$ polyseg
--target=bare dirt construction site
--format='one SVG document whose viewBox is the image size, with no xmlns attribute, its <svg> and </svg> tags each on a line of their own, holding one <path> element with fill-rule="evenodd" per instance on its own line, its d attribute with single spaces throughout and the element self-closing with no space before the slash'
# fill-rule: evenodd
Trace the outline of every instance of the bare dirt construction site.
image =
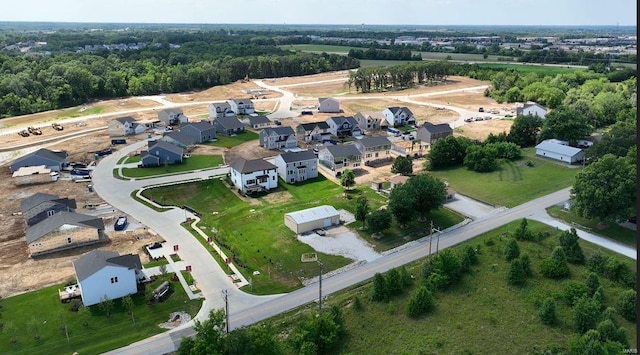
<svg viewBox="0 0 640 355">
<path fill-rule="evenodd" d="M 0 296 L 4 297 L 73 279 L 72 261 L 88 251 L 97 248 L 113 250 L 121 254 L 136 253 L 146 262 L 142 248 L 149 243 L 162 240 L 160 236 L 141 225 L 132 227 L 126 232 L 114 232 L 112 226 L 120 211 L 113 211 L 95 192 L 88 192 L 87 183 L 78 183 L 62 179 L 47 184 L 17 186 L 12 182 L 8 166 L 13 159 L 39 147 L 66 150 L 70 155 L 70 161 L 93 161 L 93 152 L 110 147 L 110 140 L 106 128 L 108 122 L 116 117 L 130 116 L 138 120 L 157 119 L 159 111 L 167 108 L 178 107 L 195 120 L 207 117 L 208 104 L 235 98 L 253 98 L 257 110 L 269 112 L 275 109 L 282 94 L 262 89 L 252 81 L 240 81 L 235 83 L 197 92 L 170 94 L 154 97 L 127 98 L 90 103 L 79 107 L 5 119 L 0 120 L 0 157 L 3 165 L 0 169 L 0 178 L 6 182 L 0 192 L 0 216 L 3 222 L 0 227 Z M 341 98 L 342 115 L 352 115 L 359 111 L 378 111 L 390 106 L 408 106 L 419 122 L 450 123 L 460 119 L 455 111 L 435 108 L 433 104 L 441 104 L 471 110 L 480 105 L 489 108 L 512 109 L 483 96 L 478 87 L 489 83 L 461 77 L 451 77 L 443 85 L 421 86 L 405 90 L 382 93 L 359 94 L 352 88 L 350 92 L 344 85 L 349 73 L 345 71 L 292 78 L 264 79 L 265 84 L 281 87 L 296 96 L 291 108 L 295 111 L 318 105 L 318 97 L 333 96 Z M 25 221 L 19 214 L 21 201 L 38 191 L 76 199 L 79 213 L 93 214 L 103 218 L 110 241 L 104 244 L 85 247 L 52 254 L 35 259 L 29 257 L 25 239 Z M 270 157 L 280 153 L 259 147 L 257 141 L 251 141 L 230 149 L 209 147 L 196 149 L 195 154 L 223 154 L 227 163 L 239 156 L 252 157 Z M 483 140 L 490 133 L 508 132 L 512 120 L 495 120 L 475 122 L 456 127 L 455 134 Z M 356 181 L 363 184 L 373 180 L 384 180 L 391 176 L 391 163 L 375 168 L 366 167 L 357 177 Z M 313 115 L 298 116 L 283 120 L 281 124 L 295 127 L 299 123 L 325 120 L 335 114 L 317 114 L 315 110 Z M 41 127 L 43 135 L 22 137 L 14 131 L 29 126 Z M 126 138 L 128 143 L 148 139 L 145 134 Z M 64 130 L 58 131 L 51 127 L 52 121 L 64 125 Z M 422 160 L 415 160 L 414 171 L 422 169 Z M 440 95 L 435 93 L 470 88 L 468 92 L 458 91 Z M 84 205 L 100 205 L 98 210 L 86 209 Z M 425 105 L 402 101 L 407 98 Z M 26 144 L 33 144 L 29 148 L 19 147 Z"/>
</svg>

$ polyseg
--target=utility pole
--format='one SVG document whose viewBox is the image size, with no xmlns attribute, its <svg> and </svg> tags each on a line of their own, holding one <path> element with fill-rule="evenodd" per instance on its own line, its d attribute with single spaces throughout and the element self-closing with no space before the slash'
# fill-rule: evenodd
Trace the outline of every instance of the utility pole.
<svg viewBox="0 0 640 355">
<path fill-rule="evenodd" d="M 437 238 L 436 250 L 436 254 L 438 254 L 439 250 L 439 239 L 440 233 L 438 233 Z M 440 232 L 439 229 L 438 232 Z"/>
<path fill-rule="evenodd" d="M 319 268 L 319 314 L 322 310 L 322 278 L 323 264 L 322 262 L 318 260 Z"/>
<path fill-rule="evenodd" d="M 229 334 L 229 312 L 228 293 L 228 289 L 224 289 L 223 288 L 222 293 L 225 303 L 225 308 L 226 326 L 226 334 Z"/>
<path fill-rule="evenodd" d="M 429 247 L 429 257 L 431 257 L 431 252 L 432 250 L 431 245 L 432 247 L 432 241 L 433 225 L 433 221 L 430 221 L 430 232 L 429 236 L 430 236 L 429 242 L 430 240 Z"/>
</svg>

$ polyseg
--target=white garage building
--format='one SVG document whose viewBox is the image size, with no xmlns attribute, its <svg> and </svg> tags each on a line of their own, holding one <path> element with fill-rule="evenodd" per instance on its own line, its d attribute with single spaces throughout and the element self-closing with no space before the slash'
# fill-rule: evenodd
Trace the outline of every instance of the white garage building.
<svg viewBox="0 0 640 355">
<path fill-rule="evenodd" d="M 585 156 L 584 152 L 580 149 L 558 143 L 554 140 L 545 140 L 540 143 L 535 147 L 536 151 L 536 155 L 564 162 L 571 164 L 578 162 L 582 162 Z"/>
<path fill-rule="evenodd" d="M 335 225 L 339 225 L 340 221 L 340 216 L 338 211 L 333 206 L 324 205 L 303 210 L 287 213 L 284 216 L 284 222 L 286 226 L 296 233 L 299 234 L 314 230 L 320 228 L 326 228 Z"/>
</svg>

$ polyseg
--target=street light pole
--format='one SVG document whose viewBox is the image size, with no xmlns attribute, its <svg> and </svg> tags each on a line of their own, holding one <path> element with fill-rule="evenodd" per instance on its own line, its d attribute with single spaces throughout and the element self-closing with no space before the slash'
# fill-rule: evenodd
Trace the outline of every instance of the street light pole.
<svg viewBox="0 0 640 355">
<path fill-rule="evenodd" d="M 225 303 L 225 307 L 226 327 L 226 334 L 229 334 L 229 311 L 228 294 L 228 290 L 223 288 L 222 293 Z"/>
<path fill-rule="evenodd" d="M 318 260 L 319 268 L 319 314 L 322 310 L 322 278 L 323 264 L 322 262 Z"/>
</svg>

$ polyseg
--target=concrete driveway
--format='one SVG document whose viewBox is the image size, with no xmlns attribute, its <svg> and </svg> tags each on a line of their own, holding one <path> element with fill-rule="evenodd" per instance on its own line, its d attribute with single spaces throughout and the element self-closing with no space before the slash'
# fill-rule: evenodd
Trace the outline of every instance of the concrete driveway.
<svg viewBox="0 0 640 355">
<path fill-rule="evenodd" d="M 453 199 L 445 203 L 445 207 L 455 211 L 473 220 L 497 213 L 505 209 L 505 207 L 495 207 L 491 205 L 483 203 L 479 201 L 460 194 L 456 194 Z"/>
</svg>

